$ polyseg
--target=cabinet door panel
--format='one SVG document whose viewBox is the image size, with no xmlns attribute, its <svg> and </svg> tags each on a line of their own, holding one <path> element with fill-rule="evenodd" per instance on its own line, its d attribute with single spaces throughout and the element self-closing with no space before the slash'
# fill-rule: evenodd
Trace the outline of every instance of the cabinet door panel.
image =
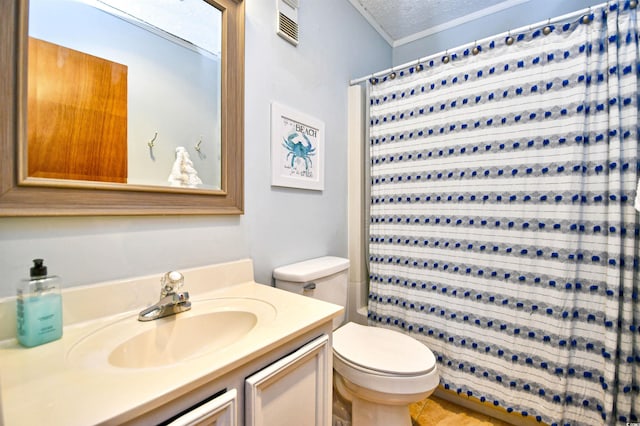
<svg viewBox="0 0 640 426">
<path fill-rule="evenodd" d="M 331 414 L 331 355 L 328 336 L 323 335 L 294 352 L 246 379 L 245 384 L 245 422 L 247 426 L 271 426 L 275 425 L 288 426 L 326 426 L 330 424 Z"/>
<path fill-rule="evenodd" d="M 233 389 L 206 403 L 183 415 L 167 426 L 237 426 L 237 391 Z"/>
</svg>

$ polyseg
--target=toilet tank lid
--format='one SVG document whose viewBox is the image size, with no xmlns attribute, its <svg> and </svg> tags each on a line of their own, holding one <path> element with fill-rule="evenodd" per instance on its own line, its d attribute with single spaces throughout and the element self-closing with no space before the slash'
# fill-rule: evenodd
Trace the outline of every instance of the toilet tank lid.
<svg viewBox="0 0 640 426">
<path fill-rule="evenodd" d="M 349 260 L 344 258 L 329 256 L 325 256 L 275 268 L 273 272 L 273 277 L 278 280 L 304 283 L 316 279 L 334 274 L 343 271 L 349 267 Z"/>
</svg>

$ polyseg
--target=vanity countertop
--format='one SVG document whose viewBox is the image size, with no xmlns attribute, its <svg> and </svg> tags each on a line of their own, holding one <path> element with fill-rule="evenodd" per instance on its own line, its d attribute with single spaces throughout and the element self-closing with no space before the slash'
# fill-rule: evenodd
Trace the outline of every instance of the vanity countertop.
<svg viewBox="0 0 640 426">
<path fill-rule="evenodd" d="M 264 326 L 251 331 L 244 338 L 222 349 L 167 366 L 144 368 L 117 368 L 102 362 L 82 366 L 69 361 L 68 351 L 84 336 L 118 320 L 137 322 L 137 313 L 144 305 L 135 309 L 93 318 L 80 307 L 82 301 L 102 306 L 105 300 L 87 302 L 86 295 L 108 294 L 110 286 L 131 285 L 135 280 L 82 289 L 79 293 L 69 295 L 64 307 L 64 315 L 83 320 L 69 324 L 70 320 L 66 319 L 62 339 L 32 348 L 22 348 L 14 337 L 0 341 L 0 395 L 2 399 L 1 411 L 6 425 L 30 425 L 42 424 L 67 426 L 105 423 L 116 424 L 134 417 L 175 397 L 186 393 L 264 355 L 271 350 L 333 319 L 342 312 L 342 307 L 255 283 L 252 278 L 252 264 L 249 260 L 185 271 L 185 289 L 189 290 L 195 308 L 199 300 L 218 298 L 249 298 L 266 302 L 275 308 L 275 317 Z M 124 306 L 157 296 L 157 277 L 137 280 L 144 283 L 136 290 L 135 300 L 125 301 Z M 211 287 L 206 281 L 217 283 Z"/>
</svg>

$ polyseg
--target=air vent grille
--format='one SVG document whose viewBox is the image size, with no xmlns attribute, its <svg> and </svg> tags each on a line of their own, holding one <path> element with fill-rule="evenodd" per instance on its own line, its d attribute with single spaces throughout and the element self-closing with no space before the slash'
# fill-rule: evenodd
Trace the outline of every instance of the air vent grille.
<svg viewBox="0 0 640 426">
<path fill-rule="evenodd" d="M 298 45 L 298 24 L 283 13 L 279 11 L 279 17 L 278 34 L 285 39 L 294 45 Z"/>
</svg>

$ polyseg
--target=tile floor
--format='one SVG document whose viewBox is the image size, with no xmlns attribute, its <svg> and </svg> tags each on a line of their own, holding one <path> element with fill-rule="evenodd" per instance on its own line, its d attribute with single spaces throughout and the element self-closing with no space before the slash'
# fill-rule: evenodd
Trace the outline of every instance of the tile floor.
<svg viewBox="0 0 640 426">
<path fill-rule="evenodd" d="M 425 400 L 410 405 L 410 411 L 412 419 L 412 426 L 489 426 L 493 425 L 498 426 L 510 426 L 507 423 L 467 409 L 431 395 L 433 396 Z"/>
<path fill-rule="evenodd" d="M 510 424 L 502 421 L 482 414 L 431 395 L 430 397 L 424 400 L 410 405 L 410 410 L 412 426 L 510 426 Z M 333 403 L 333 426 L 351 426 L 350 415 L 351 405 L 334 392 Z"/>
</svg>

